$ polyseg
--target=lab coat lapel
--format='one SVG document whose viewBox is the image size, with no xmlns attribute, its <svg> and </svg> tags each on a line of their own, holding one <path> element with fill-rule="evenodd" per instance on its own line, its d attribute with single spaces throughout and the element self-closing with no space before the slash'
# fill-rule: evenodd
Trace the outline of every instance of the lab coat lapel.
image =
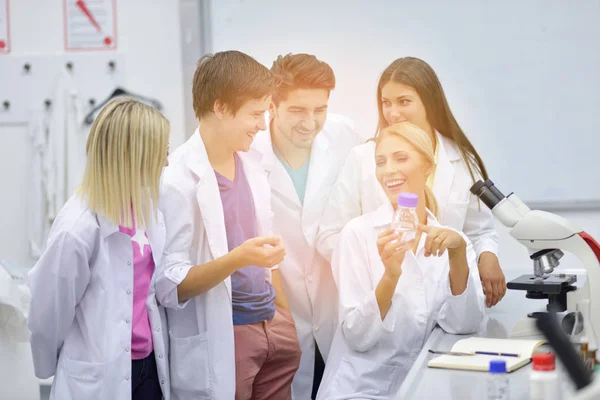
<svg viewBox="0 0 600 400">
<path fill-rule="evenodd" d="M 152 252 L 154 262 L 156 267 L 160 265 L 164 248 L 165 237 L 166 233 L 164 226 L 164 218 L 162 213 L 158 212 L 157 217 L 148 228 L 146 233 L 149 241 Z"/>
<path fill-rule="evenodd" d="M 424 247 L 427 236 L 426 234 L 422 234 L 420 238 L 418 246 L 416 252 L 410 254 L 412 263 L 415 265 L 415 269 L 420 272 L 421 278 L 423 278 L 426 276 L 432 264 L 437 262 L 438 258 L 433 256 L 427 257 L 429 258 L 424 257 Z M 430 226 L 438 227 L 441 226 L 431 211 L 427 208 L 427 225 Z"/>
<path fill-rule="evenodd" d="M 105 239 L 115 233 L 119 231 L 119 226 L 108 219 L 103 215 L 98 214 L 96 217 L 99 226 L 102 239 Z"/>
<path fill-rule="evenodd" d="M 329 139 L 321 133 L 316 137 L 311 150 L 310 161 L 307 184 L 304 203 L 304 207 L 310 207 L 315 200 L 319 198 L 318 196 L 318 192 L 325 189 L 321 187 L 327 178 L 327 171 L 329 171 L 332 164 L 335 160 L 332 154 L 328 154 L 330 143 Z"/>
<path fill-rule="evenodd" d="M 271 234 L 272 224 L 272 215 L 270 203 L 270 195 L 269 184 L 265 170 L 261 167 L 261 154 L 252 148 L 248 153 L 238 153 L 240 158 L 247 181 L 251 191 L 254 204 L 256 223 L 257 221 L 257 232 L 258 236 L 267 236 Z"/>
<path fill-rule="evenodd" d="M 267 171 L 269 184 L 272 190 L 285 198 L 291 203 L 300 208 L 302 207 L 297 193 L 295 189 L 291 178 L 280 161 L 274 153 L 270 130 L 269 128 L 268 131 L 260 132 L 255 139 L 253 147 L 261 153 L 263 158 L 263 168 Z"/>
<path fill-rule="evenodd" d="M 440 217 L 444 214 L 450 195 L 450 193 L 454 176 L 454 166 L 449 156 L 448 149 L 448 141 L 438 133 L 436 133 L 438 142 L 438 157 L 433 186 L 433 192 L 436 197 L 438 204 Z"/>
<path fill-rule="evenodd" d="M 199 180 L 196 189 L 196 197 L 200 211 L 200 217 L 203 223 L 208 242 L 213 258 L 216 259 L 228 253 L 228 247 L 223 208 L 217 181 L 214 171 L 209 161 L 205 146 L 198 130 L 196 130 L 190 144 L 191 148 L 187 155 L 186 163 L 193 173 L 196 174 Z M 228 291 L 231 297 L 231 283 L 228 277 L 225 281 Z"/>
</svg>

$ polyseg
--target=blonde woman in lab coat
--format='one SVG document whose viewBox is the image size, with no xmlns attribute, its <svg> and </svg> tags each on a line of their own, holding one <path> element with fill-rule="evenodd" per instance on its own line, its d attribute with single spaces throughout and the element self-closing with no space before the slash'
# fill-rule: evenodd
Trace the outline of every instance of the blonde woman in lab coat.
<svg viewBox="0 0 600 400">
<path fill-rule="evenodd" d="M 46 249 L 30 274 L 31 302 L 28 321 L 35 372 L 40 379 L 54 376 L 50 399 L 71 400 L 125 400 L 132 399 L 157 400 L 170 398 L 165 313 L 157 305 L 154 293 L 154 270 L 160 265 L 165 241 L 165 229 L 162 215 L 157 208 L 160 178 L 168 156 L 169 123 L 159 112 L 135 100 L 123 98 L 111 102 L 102 110 L 91 128 L 86 147 L 87 160 L 83 180 L 78 192 L 68 200 L 53 223 Z"/>
<path fill-rule="evenodd" d="M 428 135 L 412 124 L 406 122 L 385 128 L 377 137 L 375 154 L 377 179 L 389 200 L 375 210 L 350 221 L 341 232 L 338 245 L 333 254 L 332 270 L 339 289 L 340 301 L 339 326 L 330 352 L 318 399 L 390 399 L 395 395 L 423 345 L 436 324 L 449 333 L 459 334 L 476 332 L 484 316 L 484 297 L 477 266 L 475 253 L 468 238 L 458 231 L 441 225 L 436 218 L 437 203 L 426 181 L 434 166 L 434 151 Z M 417 237 L 404 246 L 394 231 L 389 229 L 399 193 L 410 192 L 418 195 L 417 215 L 420 223 Z"/>
<path fill-rule="evenodd" d="M 377 89 L 377 101 L 379 118 L 378 131 L 392 124 L 405 121 L 411 122 L 427 133 L 433 143 L 436 166 L 426 182 L 438 199 L 440 223 L 464 232 L 471 241 L 477 256 L 479 271 L 486 295 L 487 307 L 493 306 L 501 300 L 506 291 L 505 278 L 498 260 L 498 246 L 493 217 L 489 209 L 470 193 L 470 188 L 479 178 L 488 179 L 483 161 L 456 121 L 451 111 L 438 78 L 433 69 L 425 62 L 417 58 L 408 57 L 398 59 L 391 63 L 381 75 Z M 320 223 L 316 248 L 329 260 L 341 230 L 352 218 L 374 210 L 386 201 L 386 195 L 375 179 L 374 142 L 370 141 L 356 147 L 350 153 L 329 196 L 328 203 Z"/>
</svg>

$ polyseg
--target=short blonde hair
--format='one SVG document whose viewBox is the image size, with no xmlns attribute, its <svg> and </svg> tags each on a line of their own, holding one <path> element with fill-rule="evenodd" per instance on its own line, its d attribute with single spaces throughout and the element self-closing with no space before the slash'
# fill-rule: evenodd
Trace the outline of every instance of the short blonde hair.
<svg viewBox="0 0 600 400">
<path fill-rule="evenodd" d="M 430 138 L 425 132 L 415 125 L 408 122 L 402 122 L 383 128 L 375 139 L 376 145 L 377 147 L 383 138 L 394 135 L 408 142 L 420 152 L 430 164 L 431 166 L 435 165 L 434 147 Z M 426 206 L 438 219 L 438 203 L 431 189 L 425 184 L 425 194 Z"/>
<path fill-rule="evenodd" d="M 113 223 L 129 227 L 133 226 L 132 216 L 135 220 L 135 225 L 142 228 L 148 226 L 152 216 L 157 211 L 161 175 L 167 160 L 168 144 L 170 128 L 168 120 L 152 107 L 130 98 L 118 98 L 108 103 L 99 114 L 92 126 L 87 140 L 86 149 L 87 160 L 83 180 L 78 192 L 93 212 L 104 216 Z"/>
</svg>

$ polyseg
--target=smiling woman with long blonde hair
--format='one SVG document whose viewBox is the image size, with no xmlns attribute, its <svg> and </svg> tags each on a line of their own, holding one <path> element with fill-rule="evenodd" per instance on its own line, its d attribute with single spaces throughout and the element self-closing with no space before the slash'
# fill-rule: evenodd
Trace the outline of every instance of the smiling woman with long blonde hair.
<svg viewBox="0 0 600 400">
<path fill-rule="evenodd" d="M 345 398 L 376 399 L 392 399 L 398 391 L 414 360 L 436 324 L 450 334 L 475 333 L 484 316 L 484 295 L 478 272 L 476 256 L 469 239 L 461 232 L 441 225 L 436 218 L 437 202 L 426 182 L 434 167 L 434 150 L 428 135 L 415 125 L 405 122 L 384 128 L 376 138 L 375 157 L 377 180 L 389 200 L 377 209 L 352 220 L 342 230 L 332 261 L 332 271 L 339 290 L 339 324 L 327 362 L 317 400 Z M 418 199 L 415 209 L 419 222 L 416 239 L 406 243 L 390 227 L 400 194 Z"/>
<path fill-rule="evenodd" d="M 170 398 L 164 311 L 157 306 L 154 293 L 154 271 L 161 261 L 165 238 L 163 218 L 158 208 L 159 189 L 162 170 L 167 162 L 169 123 L 158 111 L 133 99 L 120 98 L 112 101 L 103 108 L 91 128 L 86 145 L 87 161 L 83 180 L 77 192 L 67 202 L 53 223 L 45 251 L 30 274 L 32 298 L 28 320 L 35 371 L 39 378 L 54 377 L 50 399 L 111 399 L 115 400 L 136 399 L 158 400 Z"/>
<path fill-rule="evenodd" d="M 386 127 L 399 122 L 409 122 L 419 127 L 432 141 L 436 165 L 426 183 L 437 196 L 440 222 L 463 232 L 471 240 L 478 259 L 478 266 L 486 297 L 487 307 L 495 306 L 506 293 L 505 277 L 498 259 L 498 240 L 491 211 L 481 203 L 477 197 L 470 192 L 470 187 L 479 179 L 486 180 L 488 175 L 483 160 L 454 117 L 439 79 L 432 67 L 423 60 L 413 57 L 403 57 L 392 62 L 381 74 L 376 90 L 378 114 L 378 124 L 376 136 Z M 317 244 L 318 250 L 329 260 L 343 226 L 353 218 L 374 210 L 387 200 L 374 175 L 373 140 L 356 147 L 350 152 L 330 193 L 327 205 L 320 223 Z"/>
</svg>

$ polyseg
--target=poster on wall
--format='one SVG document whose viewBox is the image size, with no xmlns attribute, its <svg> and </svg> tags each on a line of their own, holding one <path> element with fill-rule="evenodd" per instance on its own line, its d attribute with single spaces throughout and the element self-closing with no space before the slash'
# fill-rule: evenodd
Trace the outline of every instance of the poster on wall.
<svg viewBox="0 0 600 400">
<path fill-rule="evenodd" d="M 117 45 L 116 8 L 116 0 L 64 0 L 64 20 L 65 50 L 70 51 L 93 51 L 112 50 L 116 49 Z"/>
<path fill-rule="evenodd" d="M 6 54 L 10 52 L 10 33 L 9 10 L 9 0 L 0 0 L 0 54 Z"/>
</svg>

